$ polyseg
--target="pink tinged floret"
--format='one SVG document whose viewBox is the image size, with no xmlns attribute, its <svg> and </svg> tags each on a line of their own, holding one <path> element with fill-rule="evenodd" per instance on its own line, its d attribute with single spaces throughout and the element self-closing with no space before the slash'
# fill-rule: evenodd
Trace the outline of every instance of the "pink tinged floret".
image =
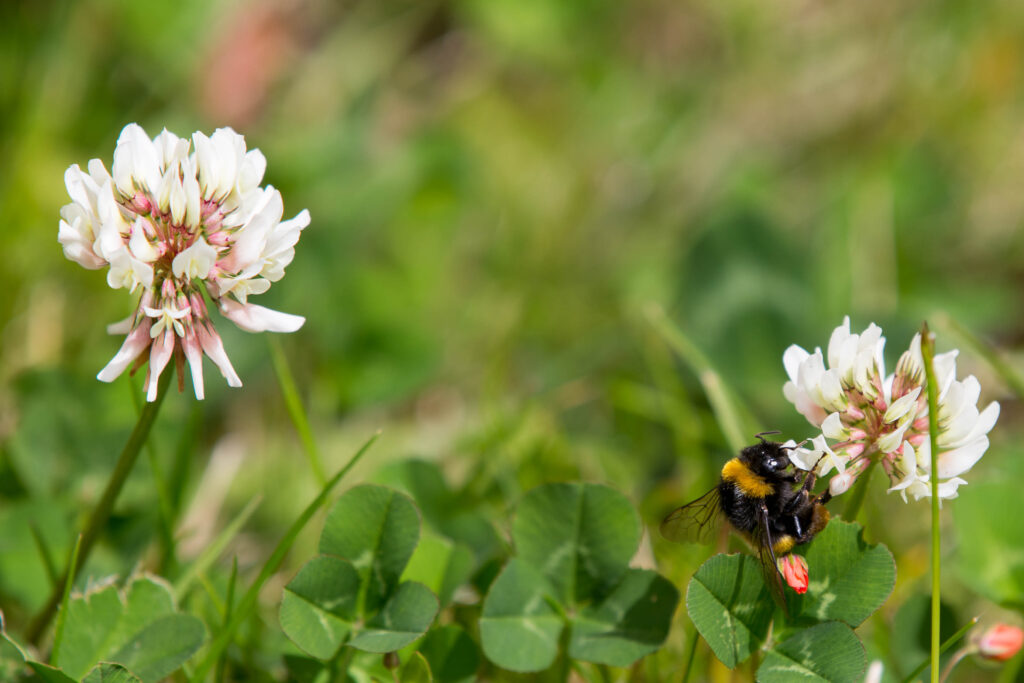
<svg viewBox="0 0 1024 683">
<path fill-rule="evenodd" d="M 174 352 L 175 342 L 175 335 L 173 329 L 167 328 L 162 335 L 153 340 L 150 355 L 147 388 L 147 402 L 154 402 L 157 396 L 159 378 Z"/>
<path fill-rule="evenodd" d="M 232 366 L 218 334 L 208 325 L 197 325 L 195 331 L 204 352 L 218 367 L 230 386 L 235 387 L 241 387 L 242 383 Z"/>
<path fill-rule="evenodd" d="M 220 300 L 220 312 L 242 329 L 249 332 L 293 332 L 301 328 L 305 321 L 305 317 L 275 311 L 255 304 L 242 304 L 226 298 Z"/>
<path fill-rule="evenodd" d="M 189 326 L 181 342 L 184 354 L 189 364 L 190 372 L 195 393 L 197 399 L 200 400 L 204 399 L 204 385 L 202 363 L 202 358 L 203 352 L 194 327 Z"/>
<path fill-rule="evenodd" d="M 150 331 L 151 319 L 146 317 L 138 326 L 128 334 L 120 349 L 111 361 L 98 373 L 97 377 L 100 381 L 111 382 L 119 376 L 151 343 Z"/>
</svg>

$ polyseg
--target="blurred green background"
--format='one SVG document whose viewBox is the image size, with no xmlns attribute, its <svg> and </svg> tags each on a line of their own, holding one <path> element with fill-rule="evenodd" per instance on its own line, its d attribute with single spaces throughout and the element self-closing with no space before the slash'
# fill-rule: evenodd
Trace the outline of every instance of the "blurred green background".
<svg viewBox="0 0 1024 683">
<path fill-rule="evenodd" d="M 57 493 L 68 509 L 49 512 L 57 538 L 73 513 L 93 500 L 134 416 L 127 379 L 109 387 L 92 379 L 121 344 L 103 328 L 130 312 L 132 299 L 63 257 L 55 236 L 66 166 L 99 157 L 109 168 L 118 132 L 133 120 L 155 136 L 163 126 L 181 135 L 230 124 L 268 157 L 266 181 L 282 189 L 287 217 L 307 207 L 312 216 L 286 277 L 256 302 L 308 318 L 301 331 L 281 338 L 330 470 L 378 427 L 385 434 L 362 469 L 366 478 L 387 461 L 415 455 L 438 461 L 452 484 L 505 520 L 522 491 L 542 481 L 580 479 L 611 482 L 637 502 L 648 524 L 709 485 L 728 452 L 694 372 L 676 359 L 649 323 L 647 312 L 658 306 L 711 361 L 753 416 L 751 424 L 799 439 L 812 430 L 782 397 L 782 354 L 787 345 L 821 346 L 847 313 L 856 332 L 877 321 L 889 338 L 889 368 L 926 317 L 938 328 L 940 349 L 960 344 L 942 324 L 946 315 L 1010 353 L 1020 346 L 1024 243 L 1024 6 L 1021 2 L 746 0 L 391 0 L 147 3 L 130 0 L 45 1 L 0 3 L 0 245 L 7 263 L 0 271 L 0 434 L 4 439 L 1 515 L 15 515 Z M 245 388 L 231 391 L 207 362 L 208 399 L 197 409 L 189 392 L 169 397 L 156 456 L 170 458 L 185 424 L 199 446 L 176 466 L 190 496 L 213 481 L 228 511 L 263 493 L 249 557 L 253 562 L 316 490 L 277 389 L 265 341 L 221 321 L 219 328 Z M 926 508 L 885 498 L 880 477 L 866 514 L 870 536 L 892 546 L 902 569 L 896 597 L 925 571 Z M 1018 409 L 988 367 L 964 352 L 960 372 L 980 375 L 987 399 L 1004 398 L 992 451 L 969 478 L 1000 477 L 1019 428 Z M 245 465 L 214 474 L 210 452 L 244 452 Z M 143 544 L 148 532 L 126 513 L 125 534 Z M 150 503 L 144 465 L 135 486 L 138 506 Z M 681 561 L 668 575 L 682 583 L 696 566 Z M 222 507 L 216 496 L 204 499 L 211 520 Z M 689 552 L 656 544 L 659 559 Z M 682 626 L 669 640 L 677 655 L 683 644 Z M 907 524 L 884 526 L 888 514 Z"/>
</svg>

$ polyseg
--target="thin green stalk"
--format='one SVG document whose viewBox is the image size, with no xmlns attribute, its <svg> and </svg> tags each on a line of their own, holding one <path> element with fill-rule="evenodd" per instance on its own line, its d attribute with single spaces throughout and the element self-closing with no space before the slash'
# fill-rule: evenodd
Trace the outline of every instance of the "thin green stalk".
<svg viewBox="0 0 1024 683">
<path fill-rule="evenodd" d="M 867 467 L 858 477 L 856 483 L 842 514 L 844 519 L 851 522 L 855 521 L 865 499 L 869 481 L 877 462 L 876 458 L 871 458 Z"/>
<path fill-rule="evenodd" d="M 341 470 L 326 483 L 319 494 L 302 512 L 279 542 L 261 569 L 257 577 L 239 602 L 230 619 L 211 644 L 204 658 L 197 667 L 193 679 L 203 681 L 232 639 L 237 629 L 255 608 L 259 592 L 263 585 L 280 566 L 299 533 L 326 500 L 332 490 L 355 465 L 369 449 L 379 436 L 379 431 L 365 443 Z"/>
<path fill-rule="evenodd" d="M 58 580 L 57 571 L 49 548 L 37 525 L 33 522 L 29 524 L 29 529 L 37 549 L 43 562 L 45 571 L 51 587 L 59 585 Z"/>
<path fill-rule="evenodd" d="M 250 500 L 243 510 L 230 521 L 212 543 L 207 544 L 199 556 L 186 568 L 184 572 L 173 584 L 173 592 L 177 600 L 182 600 L 198 576 L 206 572 L 227 546 L 232 541 L 260 504 L 261 500 L 259 495 Z"/>
<path fill-rule="evenodd" d="M 306 412 L 304 408 L 286 357 L 277 338 L 271 334 L 267 336 L 272 361 L 289 415 L 302 443 L 305 454 L 318 484 L 322 486 L 326 483 L 327 479 L 318 449 L 314 440 Z"/>
<path fill-rule="evenodd" d="M 681 683 L 687 683 L 692 667 L 693 662 L 695 657 L 695 653 L 698 645 L 699 634 L 695 626 L 688 640 L 688 651 L 681 680 Z"/>
<path fill-rule="evenodd" d="M 747 428 L 749 421 L 738 404 L 734 400 L 728 387 L 703 352 L 680 330 L 669 320 L 661 307 L 652 305 L 646 312 L 650 322 L 655 329 L 680 357 L 696 374 L 703 387 L 716 419 L 731 450 L 738 452 L 747 445 L 750 437 L 755 430 Z"/>
<path fill-rule="evenodd" d="M 67 616 L 67 608 L 73 583 L 70 573 L 66 578 L 63 588 L 61 602 L 61 606 L 56 627 L 53 646 L 51 654 L 51 662 L 57 662 L 58 658 L 63 636 L 64 627 Z M 78 560 L 81 544 L 82 536 L 80 533 L 76 538 L 75 543 L 70 554 L 68 566 L 73 566 Z"/>
<path fill-rule="evenodd" d="M 224 611 L 223 626 L 226 626 L 230 619 L 234 598 L 238 567 L 237 556 L 232 558 L 232 567 L 227 588 Z M 227 666 L 226 648 L 218 660 L 215 678 L 216 683 L 224 683 Z"/>
<path fill-rule="evenodd" d="M 168 558 L 172 558 L 175 554 L 175 544 L 173 528 L 173 515 L 170 500 L 157 453 L 152 443 L 146 442 L 145 449 L 152 476 L 157 497 L 161 546 L 160 551 L 160 558 L 157 564 L 158 568 L 163 569 Z M 133 383 L 128 383 L 129 393 L 138 417 L 143 408 L 139 392 Z"/>
<path fill-rule="evenodd" d="M 939 655 L 944 653 L 964 636 L 970 628 L 977 624 L 979 617 L 973 617 L 969 622 L 946 640 L 939 649 Z M 912 683 L 931 663 L 930 659 L 922 662 L 911 674 L 904 678 L 902 683 Z"/>
<path fill-rule="evenodd" d="M 69 581 L 73 583 L 79 572 L 88 559 L 93 548 L 108 520 L 118 497 L 148 437 L 174 373 L 168 369 L 160 378 L 156 400 L 145 405 L 131 434 L 116 464 L 101 498 L 92 512 L 81 535 L 81 545 L 77 561 L 69 564 L 41 611 L 31 621 L 26 632 L 28 641 L 37 646 L 47 626 L 53 617 L 61 598 L 62 586 Z"/>
<path fill-rule="evenodd" d="M 922 327 L 921 349 L 925 367 L 929 413 L 929 436 L 931 452 L 930 482 L 931 488 L 931 575 L 932 583 L 931 606 L 931 683 L 939 683 L 940 627 L 940 538 L 938 480 L 938 453 L 937 436 L 938 408 L 937 387 L 933 364 L 934 356 L 934 338 L 925 322 Z"/>
</svg>

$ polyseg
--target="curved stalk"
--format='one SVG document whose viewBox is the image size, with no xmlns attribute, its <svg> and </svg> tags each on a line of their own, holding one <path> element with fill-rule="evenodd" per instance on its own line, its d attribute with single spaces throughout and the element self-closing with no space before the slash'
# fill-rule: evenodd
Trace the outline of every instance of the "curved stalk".
<svg viewBox="0 0 1024 683">
<path fill-rule="evenodd" d="M 111 474 L 101 498 L 93 510 L 81 535 L 77 561 L 72 560 L 54 587 L 48 600 L 39 613 L 32 619 L 27 629 L 27 640 L 37 646 L 54 615 L 62 597 L 64 586 L 72 584 L 87 560 L 95 543 L 110 517 L 114 505 L 144 446 L 174 374 L 169 368 L 160 378 L 156 400 L 144 405 L 140 413 L 136 424 Z"/>
</svg>

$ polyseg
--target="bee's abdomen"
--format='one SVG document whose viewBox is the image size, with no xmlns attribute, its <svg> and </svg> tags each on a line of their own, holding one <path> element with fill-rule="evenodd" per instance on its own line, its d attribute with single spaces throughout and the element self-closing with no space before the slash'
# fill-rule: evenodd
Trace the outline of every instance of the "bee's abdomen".
<svg viewBox="0 0 1024 683">
<path fill-rule="evenodd" d="M 774 487 L 763 478 L 754 472 L 738 458 L 733 458 L 724 465 L 721 475 L 723 481 L 734 485 L 744 494 L 751 497 L 762 499 L 771 495 L 775 492 Z"/>
</svg>

